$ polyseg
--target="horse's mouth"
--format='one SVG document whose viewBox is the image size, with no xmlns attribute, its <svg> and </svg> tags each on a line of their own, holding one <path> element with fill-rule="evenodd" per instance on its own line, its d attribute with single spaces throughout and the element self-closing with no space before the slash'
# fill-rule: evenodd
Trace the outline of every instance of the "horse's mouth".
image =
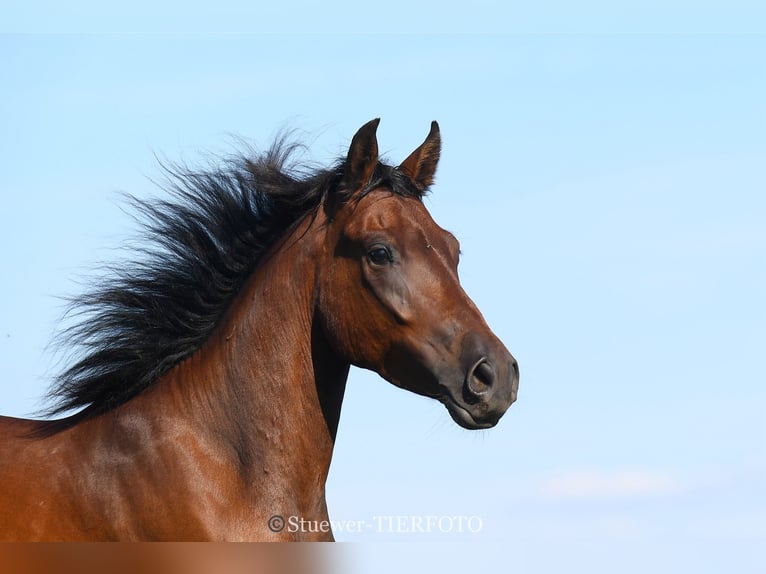
<svg viewBox="0 0 766 574">
<path fill-rule="evenodd" d="M 455 422 L 462 427 L 469 430 L 487 429 L 493 427 L 497 424 L 497 420 L 491 421 L 477 421 L 471 413 L 465 408 L 457 403 L 447 392 L 436 398 L 444 404 L 450 415 Z"/>
</svg>

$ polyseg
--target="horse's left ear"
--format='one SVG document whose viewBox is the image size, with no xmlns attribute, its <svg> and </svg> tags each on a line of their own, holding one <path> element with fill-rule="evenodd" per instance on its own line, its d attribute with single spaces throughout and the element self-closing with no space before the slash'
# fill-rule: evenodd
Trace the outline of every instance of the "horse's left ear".
<svg viewBox="0 0 766 574">
<path fill-rule="evenodd" d="M 440 155 L 441 147 L 441 141 L 439 127 L 437 121 L 431 122 L 431 129 L 425 141 L 400 165 L 398 169 L 407 175 L 416 185 L 422 192 L 433 183 L 436 170 Z"/>
</svg>

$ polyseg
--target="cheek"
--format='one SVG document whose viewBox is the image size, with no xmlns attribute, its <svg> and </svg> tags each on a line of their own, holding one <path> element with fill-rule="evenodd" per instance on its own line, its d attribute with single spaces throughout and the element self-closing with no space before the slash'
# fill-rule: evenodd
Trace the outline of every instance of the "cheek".
<svg viewBox="0 0 766 574">
<path fill-rule="evenodd" d="M 363 267 L 363 277 L 365 285 L 376 299 L 375 303 L 388 313 L 399 323 L 407 324 L 413 321 L 415 317 L 413 293 L 408 280 L 401 265 L 395 264 L 383 268 Z"/>
</svg>

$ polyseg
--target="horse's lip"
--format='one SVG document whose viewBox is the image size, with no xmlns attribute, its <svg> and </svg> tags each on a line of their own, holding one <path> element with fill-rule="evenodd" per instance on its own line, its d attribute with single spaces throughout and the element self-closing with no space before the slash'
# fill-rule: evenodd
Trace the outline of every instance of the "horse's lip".
<svg viewBox="0 0 766 574">
<path fill-rule="evenodd" d="M 470 430 L 487 429 L 495 426 L 496 422 L 482 422 L 476 421 L 472 414 L 468 410 L 457 403 L 448 392 L 443 392 L 437 397 L 440 402 L 445 405 L 449 413 L 455 422 L 462 427 Z"/>
</svg>

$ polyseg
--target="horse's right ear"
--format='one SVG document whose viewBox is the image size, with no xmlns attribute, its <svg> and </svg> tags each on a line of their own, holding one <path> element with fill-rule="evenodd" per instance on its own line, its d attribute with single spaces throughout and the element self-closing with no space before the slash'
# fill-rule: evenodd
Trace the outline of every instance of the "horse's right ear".
<svg viewBox="0 0 766 574">
<path fill-rule="evenodd" d="M 376 131 L 381 119 L 377 118 L 362 126 L 353 137 L 349 150 L 341 183 L 342 187 L 346 193 L 351 194 L 361 189 L 369 182 L 378 163 L 378 146 L 376 136 Z"/>
</svg>

